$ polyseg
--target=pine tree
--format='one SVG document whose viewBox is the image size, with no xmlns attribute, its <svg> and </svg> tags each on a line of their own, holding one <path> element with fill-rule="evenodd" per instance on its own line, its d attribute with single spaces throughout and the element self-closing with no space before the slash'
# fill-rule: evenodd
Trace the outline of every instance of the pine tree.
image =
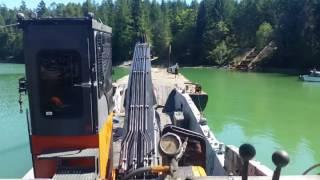
<svg viewBox="0 0 320 180">
<path fill-rule="evenodd" d="M 204 34 L 206 30 L 208 16 L 207 18 L 207 10 L 206 8 L 207 0 L 202 0 L 199 6 L 199 8 L 196 23 L 196 27 L 194 39 L 194 43 L 195 45 L 193 50 L 193 54 L 194 60 L 192 63 L 193 65 L 200 64 L 201 64 L 201 60 L 202 62 L 204 58 Z"/>
<path fill-rule="evenodd" d="M 90 0 L 86 0 L 82 5 L 82 11 L 84 16 L 85 16 L 90 12 L 96 14 L 96 8 L 94 3 Z"/>
<path fill-rule="evenodd" d="M 19 6 L 19 11 L 24 13 L 25 11 L 26 13 L 27 9 L 26 2 L 23 0 L 21 2 L 20 8 Z"/>
<path fill-rule="evenodd" d="M 41 0 L 37 7 L 36 12 L 38 17 L 43 17 L 47 15 L 48 15 L 48 10 L 44 1 L 42 0 Z"/>
<path fill-rule="evenodd" d="M 66 15 L 64 11 L 65 11 L 65 5 L 61 3 L 60 3 L 58 4 L 57 4 L 54 12 L 54 16 L 57 17 L 66 17 Z"/>
<path fill-rule="evenodd" d="M 82 16 L 81 5 L 79 4 L 72 3 L 68 3 L 64 8 L 63 13 L 65 17 L 80 17 Z"/>
<path fill-rule="evenodd" d="M 150 16 L 152 24 L 151 29 L 153 36 L 153 40 L 154 52 L 156 56 L 160 57 L 163 63 L 161 64 L 166 64 L 165 61 L 168 57 L 168 50 L 171 39 L 170 26 L 168 19 L 167 7 L 162 4 L 161 3 L 161 7 L 156 1 L 157 0 L 153 0 L 151 7 Z"/>
<path fill-rule="evenodd" d="M 98 13 L 97 11 L 98 16 L 102 21 L 105 25 L 106 24 L 110 26 L 113 26 L 113 22 L 114 14 L 113 16 L 114 9 L 112 0 L 103 0 L 101 3 L 101 4 L 98 9 Z"/>
<path fill-rule="evenodd" d="M 127 0 L 117 0 L 115 6 L 115 17 L 113 33 L 113 58 L 116 63 L 118 63 L 129 60 L 132 53 L 133 44 L 132 41 L 132 27 L 129 25 L 132 24 L 131 17 L 130 19 L 131 15 L 129 5 Z"/>
<path fill-rule="evenodd" d="M 140 0 L 131 0 L 131 4 L 130 5 L 131 9 L 132 25 L 133 31 L 133 35 L 132 39 L 136 41 L 140 39 L 143 36 L 148 34 L 148 30 L 146 22 L 146 16 L 143 2 Z"/>
</svg>

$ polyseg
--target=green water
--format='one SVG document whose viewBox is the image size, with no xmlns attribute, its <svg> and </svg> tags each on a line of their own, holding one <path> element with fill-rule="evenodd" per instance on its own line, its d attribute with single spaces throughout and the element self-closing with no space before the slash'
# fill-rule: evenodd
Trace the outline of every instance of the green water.
<svg viewBox="0 0 320 180">
<path fill-rule="evenodd" d="M 218 139 L 228 144 L 240 145 L 247 142 L 251 143 L 256 147 L 257 153 L 256 159 L 269 167 L 274 168 L 271 158 L 272 154 L 275 150 L 284 149 L 289 153 L 291 160 L 290 164 L 282 171 L 287 174 L 300 174 L 310 166 L 320 161 L 320 142 L 319 138 L 320 112 L 320 83 L 305 83 L 298 81 L 296 77 L 278 74 L 246 73 L 225 71 L 207 68 L 203 69 L 190 68 L 186 68 L 181 71 L 186 77 L 192 81 L 200 83 L 205 91 L 209 94 L 209 100 L 205 112 L 209 125 L 213 130 Z"/>
<path fill-rule="evenodd" d="M 304 83 L 297 81 L 296 77 L 274 74 L 265 74 L 230 72 L 213 69 L 195 69 L 191 68 L 182 70 L 183 74 L 193 81 L 201 83 L 204 89 L 209 95 L 209 101 L 206 109 L 205 114 L 209 121 L 209 125 L 214 131 L 218 139 L 228 144 L 240 145 L 245 142 L 249 142 L 256 146 L 257 152 L 257 159 L 270 167 L 274 168 L 271 159 L 272 152 L 279 149 L 284 149 L 288 151 L 291 158 L 291 162 L 283 172 L 287 174 L 300 174 L 308 167 L 317 162 L 320 162 L 320 144 L 318 132 L 320 112 L 319 108 L 320 100 L 320 84 Z M 1 126 L 0 137 L 0 178 L 21 177 L 32 167 L 29 148 L 25 115 L 19 113 L 17 86 L 17 79 L 23 76 L 24 70 L 24 65 L 6 64 L 0 64 L 0 122 Z M 116 79 L 128 73 L 128 69 L 119 68 L 115 68 L 113 78 Z"/>
<path fill-rule="evenodd" d="M 18 79 L 24 76 L 24 65 L 8 64 L 0 64 L 0 130 L 0 178 L 4 178 L 21 177 L 30 169 L 32 165 L 28 141 L 28 136 L 26 118 L 25 114 L 19 114 L 18 93 Z M 27 99 L 25 97 L 23 102 L 27 103 Z M 24 104 L 25 109 L 27 104 Z"/>
</svg>

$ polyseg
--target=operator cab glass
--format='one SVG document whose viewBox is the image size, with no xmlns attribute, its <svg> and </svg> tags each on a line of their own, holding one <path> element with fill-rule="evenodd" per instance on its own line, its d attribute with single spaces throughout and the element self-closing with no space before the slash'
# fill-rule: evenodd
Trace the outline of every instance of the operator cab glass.
<svg viewBox="0 0 320 180">
<path fill-rule="evenodd" d="M 41 50 L 38 54 L 37 58 L 38 66 L 39 80 L 40 104 L 39 102 L 40 107 L 41 115 L 46 118 L 57 118 L 80 117 L 83 111 L 83 99 L 81 98 L 82 94 L 82 88 L 78 86 L 81 82 L 81 59 L 80 55 L 77 51 L 57 50 Z"/>
</svg>

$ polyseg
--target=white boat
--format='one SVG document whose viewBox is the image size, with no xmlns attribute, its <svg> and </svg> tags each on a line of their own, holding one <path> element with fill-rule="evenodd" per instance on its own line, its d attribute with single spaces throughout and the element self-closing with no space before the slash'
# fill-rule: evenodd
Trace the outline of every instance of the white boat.
<svg viewBox="0 0 320 180">
<path fill-rule="evenodd" d="M 311 82 L 320 82 L 320 71 L 315 70 L 311 70 L 309 75 L 300 75 L 300 76 L 299 78 L 304 81 Z"/>
</svg>

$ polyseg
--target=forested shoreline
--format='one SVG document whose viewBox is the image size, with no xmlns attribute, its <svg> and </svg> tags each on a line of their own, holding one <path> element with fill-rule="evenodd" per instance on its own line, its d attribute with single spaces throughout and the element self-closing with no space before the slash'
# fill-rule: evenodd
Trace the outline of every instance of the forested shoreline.
<svg viewBox="0 0 320 180">
<path fill-rule="evenodd" d="M 190 4 L 183 0 L 160 1 L 156 0 L 104 0 L 100 3 L 88 0 L 83 3 L 70 3 L 64 4 L 58 3 L 47 4 L 43 1 L 39 2 L 37 8 L 33 9 L 28 8 L 23 0 L 20 6 L 13 9 L 7 8 L 4 4 L 0 5 L 0 26 L 16 23 L 16 14 L 21 11 L 28 18 L 59 17 L 82 17 L 89 12 L 95 13 L 95 18 L 113 28 L 113 57 L 114 65 L 129 60 L 132 55 L 134 44 L 141 34 L 145 34 L 152 45 L 153 55 L 159 57 L 161 64 L 166 65 L 168 61 L 169 48 L 171 51 L 171 60 L 180 64 L 189 66 L 210 65 L 217 65 L 221 66 L 227 64 L 246 50 L 253 48 L 261 49 L 271 41 L 275 43 L 277 50 L 261 65 L 267 67 L 305 69 L 320 67 L 320 3 L 316 0 L 215 0 L 193 0 Z M 12 62 L 23 63 L 22 48 L 22 32 L 16 27 L 0 28 L 0 58 L 6 62 Z"/>
</svg>

